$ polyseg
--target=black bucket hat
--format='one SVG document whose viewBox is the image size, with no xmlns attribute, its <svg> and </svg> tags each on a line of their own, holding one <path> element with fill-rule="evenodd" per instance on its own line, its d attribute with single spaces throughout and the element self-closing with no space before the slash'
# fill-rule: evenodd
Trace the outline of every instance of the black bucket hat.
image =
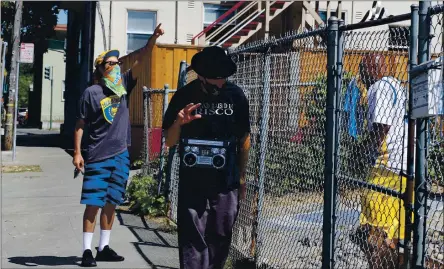
<svg viewBox="0 0 444 269">
<path fill-rule="evenodd" d="M 191 66 L 194 71 L 199 75 L 205 78 L 210 79 L 220 79 L 227 78 L 236 73 L 237 69 L 236 65 L 229 55 L 227 55 L 226 51 L 220 47 L 214 46 L 204 48 L 201 52 L 194 55 L 191 61 Z"/>
</svg>

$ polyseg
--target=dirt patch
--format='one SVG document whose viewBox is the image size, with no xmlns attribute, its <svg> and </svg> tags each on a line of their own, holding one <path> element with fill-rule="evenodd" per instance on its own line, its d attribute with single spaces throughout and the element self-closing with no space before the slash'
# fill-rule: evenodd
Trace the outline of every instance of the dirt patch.
<svg viewBox="0 0 444 269">
<path fill-rule="evenodd" d="M 150 223 L 155 225 L 157 230 L 162 231 L 160 232 L 170 233 L 172 234 L 177 232 L 177 225 L 168 218 L 166 217 L 157 217 L 145 216 L 145 219 L 150 222 Z"/>
<path fill-rule="evenodd" d="M 33 172 L 42 172 L 42 170 L 40 166 L 38 165 L 21 165 L 13 166 L 15 165 L 11 165 L 9 166 L 2 166 L 2 172 L 5 173 L 14 173 Z"/>
<path fill-rule="evenodd" d="M 264 200 L 264 215 L 268 217 L 279 216 L 286 214 L 295 214 L 306 213 L 318 210 L 319 207 L 322 208 L 323 202 L 323 194 L 318 192 L 308 193 L 303 193 L 299 192 L 299 193 L 285 195 L 280 197 L 266 196 Z"/>
<path fill-rule="evenodd" d="M 167 217 L 160 217 L 144 216 L 144 217 L 150 225 L 151 226 L 157 230 L 163 232 L 173 234 L 177 232 L 177 225 Z M 130 207 L 126 205 L 122 205 L 117 208 L 117 210 L 124 212 L 133 214 L 133 213 Z"/>
</svg>

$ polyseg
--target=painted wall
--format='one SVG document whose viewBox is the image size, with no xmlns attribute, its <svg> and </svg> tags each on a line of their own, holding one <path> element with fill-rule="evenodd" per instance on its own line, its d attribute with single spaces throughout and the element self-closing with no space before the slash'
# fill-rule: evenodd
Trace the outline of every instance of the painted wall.
<svg viewBox="0 0 444 269">
<path fill-rule="evenodd" d="M 111 43 L 111 48 L 120 50 L 122 56 L 127 54 L 127 34 L 128 10 L 153 11 L 157 12 L 157 23 L 162 23 L 162 26 L 165 31 L 165 35 L 159 38 L 158 42 L 165 44 L 175 44 L 175 27 L 176 29 L 175 14 L 176 6 L 175 1 L 101 1 L 96 3 L 100 5 L 101 17 L 96 8 L 96 12 L 94 56 L 105 50 L 103 39 L 103 29 L 104 29 L 107 46 Z M 191 38 L 202 30 L 203 24 L 203 3 L 196 1 L 178 1 L 178 16 L 177 43 L 182 45 L 191 44 Z M 103 20 L 103 27 L 102 27 L 101 16 Z M 111 27 L 110 24 L 110 14 L 111 16 Z M 111 32 L 111 37 L 108 33 Z"/>
<path fill-rule="evenodd" d="M 346 12 L 346 16 L 345 23 L 347 24 L 358 23 L 366 13 L 372 6 L 373 1 L 342 1 L 342 10 Z M 382 1 L 382 5 L 385 9 L 385 15 L 398 15 L 410 12 L 410 6 L 415 3 L 418 4 L 418 1 Z M 319 1 L 319 11 L 326 11 L 327 7 L 327 1 Z M 338 5 L 338 1 L 330 1 L 330 11 L 336 11 Z M 312 26 L 314 22 L 314 20 L 307 12 L 308 16 L 306 18 L 311 21 Z M 315 9 L 315 1 L 311 1 L 311 6 Z M 379 27 L 375 27 L 372 29 L 376 29 Z M 409 23 L 405 24 L 409 26 Z"/>
<path fill-rule="evenodd" d="M 52 103 L 53 107 L 52 112 L 53 128 L 58 129 L 60 125 L 64 120 L 64 102 L 65 104 L 63 93 L 65 76 L 65 72 L 64 51 L 56 49 L 48 49 L 48 52 L 44 54 L 43 59 L 43 68 L 47 66 L 53 66 L 53 84 Z M 50 80 L 44 78 L 44 71 L 42 77 L 42 91 L 41 112 L 41 116 L 42 128 L 45 129 L 49 128 L 50 117 L 51 97 L 51 84 Z"/>
</svg>

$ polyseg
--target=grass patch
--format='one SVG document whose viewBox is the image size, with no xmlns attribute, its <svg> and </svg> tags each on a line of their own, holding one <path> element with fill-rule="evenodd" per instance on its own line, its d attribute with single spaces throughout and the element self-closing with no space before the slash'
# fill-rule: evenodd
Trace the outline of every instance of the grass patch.
<svg viewBox="0 0 444 269">
<path fill-rule="evenodd" d="M 32 172 L 42 172 L 42 170 L 40 166 L 38 165 L 12 165 L 8 166 L 2 166 L 2 172 L 5 173 L 13 173 Z"/>
</svg>

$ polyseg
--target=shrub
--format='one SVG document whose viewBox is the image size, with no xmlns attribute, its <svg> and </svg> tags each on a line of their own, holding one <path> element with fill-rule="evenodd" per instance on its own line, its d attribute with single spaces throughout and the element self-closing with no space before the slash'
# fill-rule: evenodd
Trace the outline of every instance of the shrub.
<svg viewBox="0 0 444 269">
<path fill-rule="evenodd" d="M 154 217 L 165 216 L 167 207 L 166 208 L 165 198 L 162 194 L 157 196 L 158 182 L 151 176 L 139 174 L 132 178 L 126 192 L 127 198 L 130 202 L 130 207 L 137 206 L 137 212 L 143 215 L 148 215 Z"/>
</svg>

